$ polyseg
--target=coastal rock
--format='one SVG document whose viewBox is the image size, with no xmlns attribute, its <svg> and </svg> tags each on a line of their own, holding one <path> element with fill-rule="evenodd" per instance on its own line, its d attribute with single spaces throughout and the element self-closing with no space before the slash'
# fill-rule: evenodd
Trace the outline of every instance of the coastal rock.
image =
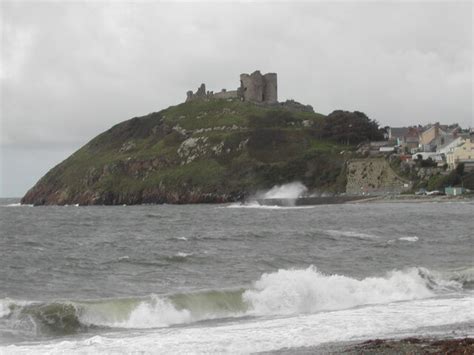
<svg viewBox="0 0 474 355">
<path fill-rule="evenodd" d="M 275 185 L 299 180 L 309 188 L 336 192 L 343 192 L 344 163 L 345 157 L 339 154 L 340 149 L 335 143 L 327 142 L 321 145 L 314 129 L 324 116 L 313 113 L 305 113 L 303 124 L 298 112 L 279 105 L 273 107 L 235 100 L 195 100 L 141 117 L 136 117 L 116 125 L 99 135 L 47 173 L 23 196 L 22 203 L 35 205 L 96 204 L 104 205 L 154 203 L 216 203 L 237 201 L 264 189 L 268 189 Z"/>
</svg>

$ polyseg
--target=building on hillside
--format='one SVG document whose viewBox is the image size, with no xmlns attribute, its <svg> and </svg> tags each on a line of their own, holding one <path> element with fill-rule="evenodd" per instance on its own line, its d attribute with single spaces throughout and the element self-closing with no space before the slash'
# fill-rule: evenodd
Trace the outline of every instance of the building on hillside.
<svg viewBox="0 0 474 355">
<path fill-rule="evenodd" d="M 186 101 L 213 99 L 239 99 L 243 101 L 266 104 L 274 104 L 278 103 L 278 98 L 277 73 L 269 73 L 262 75 L 258 70 L 250 74 L 240 74 L 240 87 L 236 90 L 227 91 L 226 89 L 222 89 L 220 92 L 206 91 L 206 87 L 203 83 L 194 94 L 193 91 L 188 91 Z"/>
<path fill-rule="evenodd" d="M 387 131 L 388 131 L 388 138 L 390 142 L 399 146 L 401 151 L 407 153 L 413 153 L 418 150 L 419 142 L 419 127 L 389 127 Z"/>
<path fill-rule="evenodd" d="M 404 135 L 400 145 L 403 151 L 407 152 L 412 154 L 418 151 L 419 143 L 419 131 L 418 127 L 410 127 L 407 133 Z"/>
<path fill-rule="evenodd" d="M 421 159 L 422 160 L 426 160 L 430 159 L 434 162 L 438 164 L 436 165 L 440 167 L 445 164 L 445 156 L 436 152 L 418 152 L 412 155 L 412 160 L 416 161 L 417 160 Z"/>
<path fill-rule="evenodd" d="M 463 143 L 453 149 L 453 150 L 446 154 L 446 160 L 449 169 L 455 169 L 460 163 L 464 164 L 465 171 L 470 171 L 474 170 L 474 131 L 471 131 L 469 139 L 465 139 Z"/>
<path fill-rule="evenodd" d="M 407 127 L 388 127 L 387 131 L 388 135 L 388 141 L 392 141 L 398 145 L 403 137 L 408 133 L 409 128 Z"/>
<path fill-rule="evenodd" d="M 421 151 L 426 152 L 432 152 L 436 150 L 436 146 L 441 142 L 440 138 L 447 135 L 447 132 L 441 128 L 438 122 L 433 125 L 429 125 L 426 129 L 420 132 L 419 137 L 419 147 Z"/>
<path fill-rule="evenodd" d="M 450 141 L 449 142 L 442 145 L 438 146 L 436 152 L 440 154 L 444 154 L 446 156 L 448 153 L 452 153 L 454 150 L 456 148 L 464 143 L 466 139 L 466 137 L 462 135 L 461 135 L 454 138 Z M 468 136 L 467 139 L 469 138 Z"/>
</svg>

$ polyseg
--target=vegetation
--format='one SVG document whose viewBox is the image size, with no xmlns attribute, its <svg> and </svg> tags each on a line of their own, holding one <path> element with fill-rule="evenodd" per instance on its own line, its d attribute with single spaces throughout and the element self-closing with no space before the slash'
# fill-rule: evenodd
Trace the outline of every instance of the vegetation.
<svg viewBox="0 0 474 355">
<path fill-rule="evenodd" d="M 345 186 L 344 157 L 341 152 L 351 150 L 355 144 L 363 140 L 380 138 L 377 123 L 368 119 L 364 113 L 336 111 L 327 117 L 318 113 L 290 110 L 282 106 L 263 106 L 235 100 L 196 100 L 120 123 L 95 138 L 45 175 L 24 197 L 23 202 L 39 204 L 61 204 L 70 203 L 93 204 L 128 204 L 150 202 L 168 202 L 175 203 L 232 201 L 273 185 L 299 180 L 309 187 L 342 192 Z"/>
<path fill-rule="evenodd" d="M 368 118 L 364 113 L 358 111 L 352 112 L 337 110 L 325 117 L 321 125 L 317 129 L 320 137 L 333 140 L 340 143 L 348 145 L 355 145 L 365 141 L 375 141 L 383 139 L 383 130 L 380 129 L 377 122 Z"/>
<path fill-rule="evenodd" d="M 427 181 L 426 188 L 429 190 L 442 190 L 446 187 L 453 186 L 462 186 L 469 189 L 474 189 L 474 173 L 469 173 L 465 172 L 464 166 L 465 165 L 461 163 L 453 170 L 449 174 L 445 175 L 441 175 L 441 174 L 433 176 Z"/>
</svg>

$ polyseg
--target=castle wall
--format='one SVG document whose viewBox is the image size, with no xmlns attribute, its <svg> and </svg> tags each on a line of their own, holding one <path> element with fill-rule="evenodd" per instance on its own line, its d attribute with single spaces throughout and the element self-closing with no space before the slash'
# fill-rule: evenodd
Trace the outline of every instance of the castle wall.
<svg viewBox="0 0 474 355">
<path fill-rule="evenodd" d="M 277 74 L 275 73 L 268 73 L 263 76 L 264 77 L 265 85 L 263 93 L 263 100 L 264 102 L 273 103 L 277 103 L 278 101 L 277 90 Z"/>
<path fill-rule="evenodd" d="M 244 101 L 259 102 L 263 101 L 264 79 L 259 71 L 256 71 L 250 75 L 246 74 L 241 74 L 240 78 L 241 82 L 242 92 Z"/>
<path fill-rule="evenodd" d="M 212 97 L 218 99 L 227 99 L 236 98 L 238 97 L 237 92 L 237 90 L 233 90 L 231 91 L 223 91 L 216 93 L 214 93 Z"/>
<path fill-rule="evenodd" d="M 262 75 L 258 70 L 250 74 L 240 74 L 240 86 L 238 90 L 226 91 L 224 88 L 221 92 L 215 93 L 211 91 L 207 91 L 204 84 L 201 85 L 195 93 L 188 91 L 186 101 L 209 99 L 223 99 L 238 98 L 244 101 L 259 103 L 278 103 L 277 90 L 277 73 L 269 73 Z"/>
</svg>

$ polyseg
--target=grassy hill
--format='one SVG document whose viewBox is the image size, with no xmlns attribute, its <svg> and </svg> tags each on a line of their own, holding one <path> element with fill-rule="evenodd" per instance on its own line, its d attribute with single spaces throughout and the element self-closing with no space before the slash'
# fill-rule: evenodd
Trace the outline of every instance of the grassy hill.
<svg viewBox="0 0 474 355">
<path fill-rule="evenodd" d="M 22 199 L 23 204 L 114 204 L 223 202 L 239 200 L 261 189 L 269 188 L 274 185 L 299 180 L 311 189 L 342 191 L 344 187 L 343 158 L 340 152 L 349 148 L 328 140 L 320 139 L 319 129 L 325 119 L 323 115 L 280 105 L 269 107 L 236 100 L 190 101 L 143 117 L 136 117 L 116 125 L 96 137 L 46 174 Z"/>
</svg>

